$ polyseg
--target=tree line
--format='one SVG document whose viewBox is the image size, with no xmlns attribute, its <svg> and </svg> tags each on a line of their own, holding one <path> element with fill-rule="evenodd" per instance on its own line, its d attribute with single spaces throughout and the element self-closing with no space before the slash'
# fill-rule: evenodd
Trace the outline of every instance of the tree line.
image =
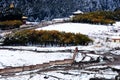
<svg viewBox="0 0 120 80">
<path fill-rule="evenodd" d="M 81 45 L 85 45 L 90 42 L 92 42 L 92 41 L 88 36 L 78 33 L 74 34 L 76 33 L 72 33 L 68 32 L 70 33 L 56 31 L 56 30 L 49 31 L 45 30 L 35 31 L 37 30 L 25 30 L 21 31 L 18 31 L 14 33 L 7 35 L 6 36 L 5 41 L 4 39 L 3 45 L 27 45 L 25 46 L 29 45 L 33 45 L 48 46 L 68 46 Z"/>
<path fill-rule="evenodd" d="M 120 21 L 120 10 L 116 10 L 118 11 L 100 11 L 90 12 L 82 14 L 76 15 L 72 18 L 72 22 L 79 22 L 86 23 L 97 24 L 101 24 L 106 25 L 111 24 L 111 26 L 114 22 L 115 24 L 115 21 Z"/>
</svg>

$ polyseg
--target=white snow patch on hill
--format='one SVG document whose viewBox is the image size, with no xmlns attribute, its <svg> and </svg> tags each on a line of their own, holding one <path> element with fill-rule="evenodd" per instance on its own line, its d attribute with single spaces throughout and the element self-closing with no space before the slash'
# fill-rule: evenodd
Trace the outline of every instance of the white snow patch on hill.
<svg viewBox="0 0 120 80">
<path fill-rule="evenodd" d="M 61 24 L 57 24 L 51 25 L 44 27 L 36 29 L 37 30 L 55 30 L 68 32 L 79 33 L 86 34 L 87 35 L 91 33 L 98 33 L 104 31 L 108 31 L 108 27 L 109 28 L 113 26 L 99 25 L 86 24 L 80 23 L 63 23 Z"/>
</svg>

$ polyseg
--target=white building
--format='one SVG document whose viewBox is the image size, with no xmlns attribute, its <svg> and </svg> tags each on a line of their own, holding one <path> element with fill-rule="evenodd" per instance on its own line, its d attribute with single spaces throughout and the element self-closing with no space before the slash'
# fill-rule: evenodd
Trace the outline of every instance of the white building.
<svg viewBox="0 0 120 80">
<path fill-rule="evenodd" d="M 51 20 L 53 21 L 51 22 L 56 23 L 60 23 L 65 22 L 70 20 L 70 18 L 56 18 Z"/>
<path fill-rule="evenodd" d="M 112 42 L 120 43 L 120 36 L 112 36 L 111 39 Z"/>
<path fill-rule="evenodd" d="M 78 10 L 74 12 L 73 13 L 73 14 L 69 16 L 71 20 L 75 15 L 84 14 L 82 11 Z"/>
<path fill-rule="evenodd" d="M 78 10 L 74 12 L 73 11 L 73 15 L 83 14 L 83 12 L 79 10 Z"/>
</svg>

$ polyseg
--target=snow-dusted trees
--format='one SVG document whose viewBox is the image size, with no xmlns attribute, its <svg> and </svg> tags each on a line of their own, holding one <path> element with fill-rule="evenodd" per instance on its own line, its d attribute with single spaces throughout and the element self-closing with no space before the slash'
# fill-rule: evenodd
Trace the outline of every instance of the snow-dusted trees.
<svg viewBox="0 0 120 80">
<path fill-rule="evenodd" d="M 112 26 L 113 22 L 114 24 L 116 20 L 119 21 L 120 21 L 120 11 L 112 11 L 114 12 L 110 11 L 97 11 L 93 12 L 89 12 L 84 14 L 80 14 L 73 17 L 72 21 L 75 22 L 89 23 L 96 24 L 105 24 L 106 25 L 111 24 Z"/>
<path fill-rule="evenodd" d="M 55 30 L 51 31 L 42 30 L 38 31 L 32 30 L 25 30 L 23 31 L 19 31 L 13 34 L 7 35 L 4 41 L 4 45 L 33 45 L 48 46 L 65 46 L 80 45 L 86 45 L 84 44 L 88 43 L 93 41 L 90 39 L 85 35 L 83 35 L 79 33 L 76 34 L 72 33 L 68 33 L 56 31 Z"/>
<path fill-rule="evenodd" d="M 113 10 L 120 7 L 120 0 L 0 0 L 0 6 L 3 6 L 1 7 L 0 8 L 0 12 L 2 7 L 4 7 L 9 6 L 7 5 L 11 3 L 11 1 L 14 1 L 15 5 L 15 7 L 19 8 L 23 11 L 24 15 L 28 16 L 28 19 L 32 21 L 40 21 L 44 19 L 45 20 L 49 20 L 54 18 L 67 17 L 73 13 L 74 11 L 79 10 L 83 11 L 84 12 L 88 12 L 100 10 L 110 10 L 114 11 Z"/>
</svg>

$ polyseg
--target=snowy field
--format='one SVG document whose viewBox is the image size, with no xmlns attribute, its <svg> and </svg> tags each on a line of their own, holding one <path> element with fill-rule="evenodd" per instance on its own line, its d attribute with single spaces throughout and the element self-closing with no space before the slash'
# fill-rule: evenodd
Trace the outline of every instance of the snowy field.
<svg viewBox="0 0 120 80">
<path fill-rule="evenodd" d="M 4 50 L 0 50 L 0 68 L 2 68 L 10 66 L 14 66 L 15 68 L 15 66 L 32 65 L 45 63 L 50 61 L 61 60 L 73 58 L 72 57 L 73 54 L 71 53 L 39 53 L 27 51 L 21 51 L 15 50 L 17 51 Z"/>
<path fill-rule="evenodd" d="M 51 25 L 41 28 L 35 29 L 38 30 L 55 30 L 69 32 L 76 33 L 80 33 L 88 35 L 89 34 L 93 33 L 97 33 L 101 32 L 108 31 L 108 28 L 112 28 L 112 26 L 98 25 L 87 24 L 81 23 L 65 23 L 61 24 L 57 24 Z"/>
<path fill-rule="evenodd" d="M 109 44 L 109 42 L 105 42 L 107 38 L 111 38 L 110 39 L 113 37 L 119 36 L 120 34 L 120 22 L 116 22 L 116 23 L 111 26 L 112 25 L 98 25 L 92 24 L 78 23 L 65 23 L 55 24 L 40 28 L 35 29 L 38 30 L 55 30 L 69 32 L 75 33 L 79 33 L 87 35 L 94 40 L 94 44 L 95 42 L 94 46 L 96 46 L 96 44 L 101 46 L 102 43 L 105 49 L 106 46 L 106 48 L 110 47 L 109 48 L 119 47 L 120 45 L 120 44 L 116 43 L 118 44 L 110 42 Z M 113 32 L 116 30 L 118 30 L 118 32 Z M 100 42 L 100 44 L 97 43 Z"/>
<path fill-rule="evenodd" d="M 0 49 L 0 68 L 8 67 L 12 66 L 13 67 L 18 66 L 31 65 L 40 64 L 51 61 L 60 60 L 68 59 L 72 59 L 74 50 L 76 46 L 68 47 L 48 47 L 44 48 L 31 46 L 30 48 L 30 46 L 28 47 L 18 46 L 20 47 L 16 46 L 17 47 L 13 46 L 15 47 L 9 46 L 4 47 L 6 46 L 0 48 L 8 48 L 8 50 L 6 49 Z M 79 50 L 87 50 L 89 51 L 94 50 L 92 51 L 96 50 L 92 48 L 94 47 L 86 47 L 89 49 L 86 49 L 85 45 L 82 49 L 82 46 L 77 46 Z M 85 55 L 81 55 L 81 53 L 79 53 L 79 54 L 76 58 L 76 60 L 80 61 L 83 57 Z M 97 55 L 88 54 L 88 56 L 92 56 L 94 58 L 100 57 Z M 61 50 L 70 50 L 73 52 L 60 52 L 58 51 L 63 51 Z M 84 61 L 90 60 L 90 57 L 86 57 Z M 42 52 L 35 52 L 36 50 L 39 51 L 44 51 Z M 9 49 L 12 47 L 12 48 L 10 51 Z M 101 50 L 103 50 L 102 48 Z M 45 51 L 47 52 L 44 52 Z M 54 52 L 51 52 L 52 51 Z"/>
<path fill-rule="evenodd" d="M 0 68 L 2 68 L 12 66 L 19 66 L 36 64 L 40 64 L 46 62 L 57 60 L 69 59 L 72 58 L 73 54 L 73 53 L 66 52 L 62 52 L 46 53 L 42 52 L 38 53 L 33 51 L 50 51 L 67 50 L 74 50 L 76 46 L 62 47 L 46 47 L 28 46 L 29 47 L 23 46 L 1 46 L 0 53 Z M 104 52 L 103 53 L 112 49 L 114 44 L 114 47 L 119 46 L 119 44 L 116 45 L 115 43 L 108 43 L 104 42 L 104 36 L 109 36 L 105 34 L 108 33 L 111 35 L 114 32 L 110 33 L 110 31 L 113 27 L 118 28 L 119 28 L 120 22 L 118 22 L 112 26 L 100 25 L 95 25 L 79 23 L 70 23 L 56 24 L 48 26 L 41 28 L 35 29 L 38 30 L 55 30 L 69 32 L 77 33 L 81 33 L 89 36 L 93 36 L 94 41 L 96 41 L 93 45 L 85 46 L 77 46 L 79 50 L 99 51 L 100 51 Z M 86 73 L 85 70 L 70 70 L 68 71 L 59 71 L 47 72 L 39 74 L 25 75 L 13 77 L 4 78 L 0 78 L 0 80 L 89 80 L 89 78 L 96 77 L 104 77 L 108 79 L 114 78 L 117 74 L 117 73 L 110 70 L 106 70 L 100 73 L 96 73 L 90 72 L 90 71 Z M 22 49 L 20 50 L 6 50 L 1 48 L 5 48 Z M 120 51 L 118 50 L 116 51 L 112 51 L 113 54 L 115 54 L 119 55 L 120 53 L 119 53 Z M 94 55 L 90 54 L 87 56 L 91 56 L 96 59 L 98 56 L 99 55 Z M 120 66 L 118 65 L 114 66 L 111 66 L 118 69 L 119 69 Z M 93 67 L 89 67 L 89 68 L 100 67 L 102 66 L 91 66 Z M 86 61 L 90 59 L 90 57 L 86 57 L 85 60 Z M 77 58 L 81 59 L 81 53 Z M 101 44 L 100 45 L 96 42 L 102 42 L 102 46 Z M 46 74 L 48 77 L 48 79 L 45 79 Z M 65 73 L 70 73 L 68 74 L 63 74 Z"/>
</svg>

